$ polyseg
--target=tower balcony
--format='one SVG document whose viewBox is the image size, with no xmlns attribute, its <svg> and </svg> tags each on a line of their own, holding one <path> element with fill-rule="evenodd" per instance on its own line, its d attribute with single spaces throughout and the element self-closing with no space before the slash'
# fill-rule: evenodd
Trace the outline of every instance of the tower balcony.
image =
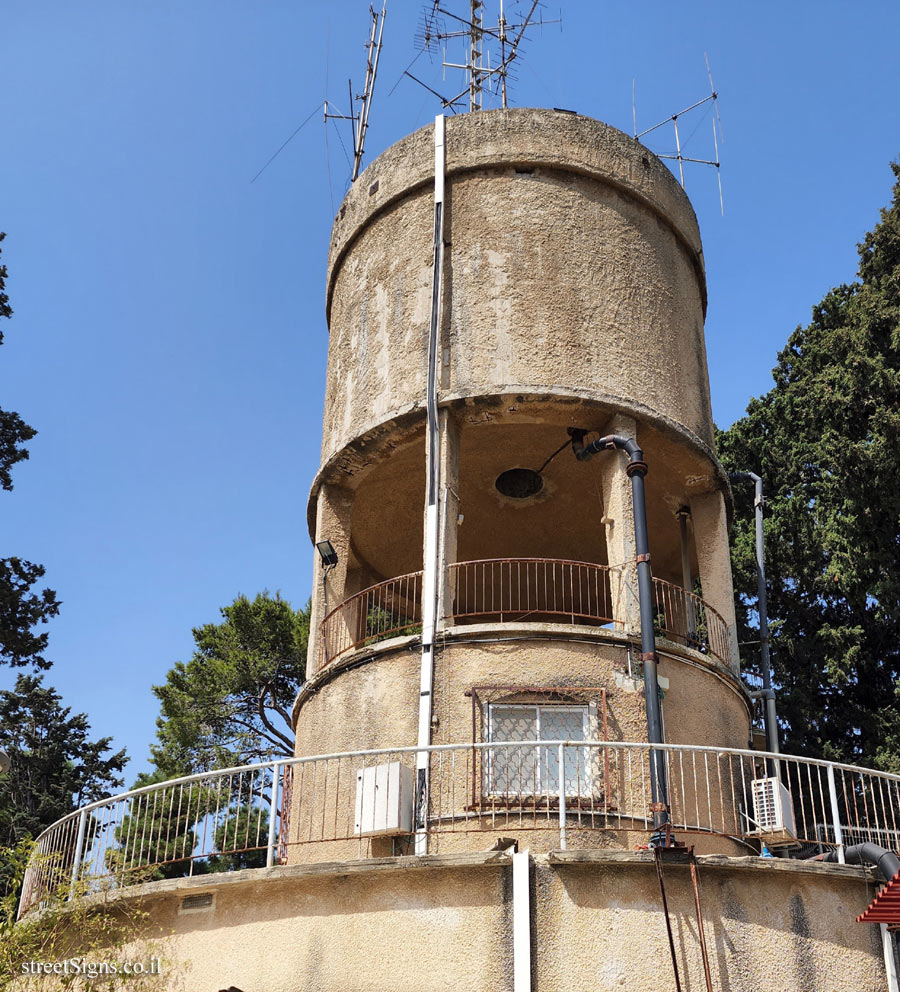
<svg viewBox="0 0 900 992">
<path fill-rule="evenodd" d="M 292 866 L 317 864 L 346 873 L 351 862 L 402 856 L 414 853 L 414 835 L 427 835 L 429 855 L 498 851 L 518 841 L 557 863 L 624 864 L 652 831 L 651 763 L 657 754 L 669 785 L 670 821 L 679 839 L 696 846 L 699 854 L 730 855 L 745 873 L 765 845 L 783 853 L 779 860 L 760 863 L 771 868 L 768 885 L 775 886 L 788 858 L 804 861 L 832 851 L 841 862 L 845 846 L 867 843 L 900 850 L 900 775 L 817 759 L 743 749 L 573 738 L 527 740 L 507 725 L 502 739 L 419 747 L 405 746 L 277 759 L 259 764 L 216 770 L 146 786 L 88 804 L 56 821 L 36 839 L 22 888 L 20 915 L 36 911 L 55 893 L 110 898 L 154 878 L 173 892 L 182 878 L 205 876 L 206 890 L 216 890 L 216 878 L 232 873 L 249 882 L 245 868 L 271 886 Z M 426 754 L 431 774 L 426 799 L 415 805 L 413 778 L 417 755 Z M 557 723 L 552 731 L 570 733 L 576 728 Z"/>
<path fill-rule="evenodd" d="M 438 591 L 444 628 L 477 624 L 539 623 L 603 628 L 626 635 L 632 632 L 637 593 L 629 565 L 614 567 L 579 561 L 544 558 L 497 558 L 451 563 L 443 574 L 443 588 Z M 413 636 L 421 632 L 422 608 L 422 571 L 416 571 L 380 582 L 351 595 L 324 616 L 319 641 L 319 669 L 349 654 L 396 637 Z M 653 578 L 655 628 L 658 636 L 706 655 L 728 666 L 732 633 L 722 616 L 699 596 L 666 580 Z"/>
</svg>

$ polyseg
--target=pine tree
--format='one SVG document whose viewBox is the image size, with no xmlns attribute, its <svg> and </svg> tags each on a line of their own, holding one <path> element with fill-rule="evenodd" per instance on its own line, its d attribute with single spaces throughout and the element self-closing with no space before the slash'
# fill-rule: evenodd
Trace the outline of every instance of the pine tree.
<svg viewBox="0 0 900 992">
<path fill-rule="evenodd" d="M 44 567 L 16 557 L 0 558 L 0 661 L 13 667 L 29 665 L 45 669 L 51 665 L 42 654 L 47 642 L 47 634 L 35 635 L 31 629 L 38 624 L 46 624 L 50 618 L 58 613 L 59 604 L 53 591 L 45 588 L 41 593 L 31 593 L 31 586 L 44 575 Z M 30 457 L 24 443 L 36 436 L 36 431 L 22 421 L 17 413 L 0 409 L 0 487 L 8 491 L 13 489 L 11 470 L 15 464 Z M 11 318 L 13 311 L 4 287 L 8 273 L 5 265 L 0 264 L 0 318 Z M 6 234 L 0 231 L 0 243 L 5 239 Z M 3 341 L 3 334 L 0 330 L 0 345 Z"/>
<path fill-rule="evenodd" d="M 179 662 L 168 672 L 165 684 L 152 689 L 161 702 L 161 715 L 157 721 L 158 743 L 151 748 L 155 767 L 173 776 L 244 764 L 293 754 L 293 733 L 290 712 L 297 691 L 304 680 L 310 609 L 294 610 L 288 602 L 264 592 L 252 600 L 242 595 L 221 610 L 223 622 L 206 624 L 192 630 L 197 649 L 188 663 Z"/>
<path fill-rule="evenodd" d="M 892 202 L 859 247 L 858 280 L 835 288 L 814 308 L 809 326 L 795 330 L 778 358 L 772 390 L 750 403 L 745 416 L 719 436 L 719 455 L 730 471 L 751 470 L 763 477 L 767 495 L 765 533 L 773 657 L 784 750 L 866 764 L 900 772 L 900 434 L 900 164 L 895 164 Z M 739 613 L 743 622 L 742 642 L 756 639 L 752 489 L 736 485 L 732 551 Z"/>
<path fill-rule="evenodd" d="M 25 836 L 35 837 L 50 824 L 82 805 L 107 796 L 123 783 L 119 775 L 126 761 L 125 750 L 111 753 L 111 738 L 91 740 L 88 719 L 84 714 L 72 715 L 55 690 L 42 684 L 43 676 L 19 675 L 13 689 L 0 691 L 0 744 L 11 756 L 11 768 L 0 779 L 0 846 L 12 847 Z"/>
</svg>

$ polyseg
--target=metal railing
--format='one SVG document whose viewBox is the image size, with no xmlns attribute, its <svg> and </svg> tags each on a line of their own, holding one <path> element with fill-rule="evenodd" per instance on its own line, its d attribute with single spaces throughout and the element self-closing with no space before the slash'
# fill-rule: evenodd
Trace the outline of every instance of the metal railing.
<svg viewBox="0 0 900 992">
<path fill-rule="evenodd" d="M 613 624 L 624 626 L 626 570 L 591 563 L 539 558 L 477 560 L 450 564 L 446 572 L 448 613 L 444 621 L 455 624 L 527 621 L 601 626 Z M 355 594 L 329 612 L 322 624 L 322 641 L 325 665 L 346 653 L 391 637 L 421 631 L 421 571 L 387 580 Z M 723 618 L 697 595 L 656 577 L 653 581 L 657 633 L 729 664 L 729 630 Z"/>
<path fill-rule="evenodd" d="M 650 746 L 644 742 L 570 741 L 494 741 L 429 747 L 430 783 L 425 822 L 413 823 L 415 747 L 360 751 L 291 759 L 197 775 L 150 786 L 91 804 L 59 820 L 39 836 L 23 883 L 20 914 L 40 905 L 55 892 L 78 894 L 130 885 L 150 879 L 268 866 L 284 861 L 309 862 L 411 853 L 416 830 L 428 833 L 430 851 L 485 849 L 495 831 L 538 831 L 534 846 L 632 847 L 651 831 Z M 802 856 L 867 840 L 896 849 L 900 840 L 900 776 L 830 762 L 735 749 L 660 744 L 654 750 L 664 753 L 671 817 L 676 834 L 710 836 L 707 846 L 734 853 L 735 847 L 786 846 Z"/>
<path fill-rule="evenodd" d="M 448 580 L 453 604 L 448 620 L 456 623 L 534 621 L 600 624 L 614 622 L 609 567 L 588 563 L 565 560 L 528 558 L 524 559 L 494 559 L 455 563 L 448 566 Z"/>
<path fill-rule="evenodd" d="M 667 638 L 710 655 L 728 666 L 730 657 L 730 633 L 726 622 L 716 610 L 694 593 L 654 576 L 652 580 L 656 618 L 659 632 Z"/>
<path fill-rule="evenodd" d="M 322 622 L 322 643 L 326 665 L 346 652 L 392 637 L 421 632 L 421 587 L 422 571 L 390 579 L 363 590 L 347 599 L 328 613 Z"/>
</svg>

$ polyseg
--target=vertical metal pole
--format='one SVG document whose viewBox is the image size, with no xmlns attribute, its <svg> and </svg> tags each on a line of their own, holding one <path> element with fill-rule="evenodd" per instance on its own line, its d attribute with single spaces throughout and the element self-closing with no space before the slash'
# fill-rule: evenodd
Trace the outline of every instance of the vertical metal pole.
<svg viewBox="0 0 900 992">
<path fill-rule="evenodd" d="M 745 479 L 754 481 L 755 534 L 759 623 L 761 655 L 761 664 L 765 705 L 765 726 L 768 752 L 780 753 L 775 697 L 771 679 L 770 641 L 767 608 L 763 515 L 764 502 L 762 478 L 752 472 L 738 472 L 731 475 L 731 479 Z"/>
<path fill-rule="evenodd" d="M 631 453 L 628 469 L 632 485 L 641 631 L 641 656 L 644 672 L 644 689 L 650 751 L 650 778 L 654 828 L 657 835 L 668 820 L 666 809 L 668 802 L 664 752 L 654 749 L 651 745 L 663 743 L 658 677 L 658 660 L 655 648 L 655 640 L 652 583 L 644 485 L 646 466 L 642 460 L 642 452 L 638 449 Z"/>
<path fill-rule="evenodd" d="M 501 82 L 501 104 L 503 109 L 507 109 L 507 80 L 506 57 L 506 23 L 504 15 L 503 0 L 500 0 L 500 7 L 498 25 L 498 35 L 501 47 L 501 68 L 500 72 Z"/>
<path fill-rule="evenodd" d="M 565 779 L 564 761 L 565 755 L 565 745 L 561 743 L 558 746 L 559 780 L 558 796 L 559 812 L 559 838 L 560 850 L 566 850 L 566 812 Z"/>
<path fill-rule="evenodd" d="M 513 934 L 514 992 L 532 992 L 531 960 L 531 923 L 530 900 L 530 857 L 528 851 L 512 854 L 513 892 Z"/>
<path fill-rule="evenodd" d="M 693 602 L 689 594 L 693 593 L 693 582 L 691 572 L 687 525 L 687 520 L 691 512 L 683 506 L 677 512 L 679 523 L 681 545 L 682 575 L 683 588 L 688 595 L 684 596 L 685 607 L 686 631 L 688 638 L 694 640 L 696 636 L 696 620 Z"/>
<path fill-rule="evenodd" d="M 429 753 L 427 749 L 431 744 L 434 668 L 434 654 L 440 549 L 439 544 L 439 437 L 437 395 L 437 366 L 439 350 L 443 280 L 444 207 L 445 183 L 445 117 L 437 114 L 434 127 L 435 174 L 433 269 L 431 317 L 428 344 L 426 402 L 426 492 L 422 608 L 422 632 L 418 732 L 416 760 L 415 854 L 426 854 L 428 847 L 427 825 Z"/>
<path fill-rule="evenodd" d="M 70 885 L 70 897 L 74 897 L 80 873 L 82 861 L 87 819 L 87 813 L 83 808 L 79 815 L 78 827 Z"/>
<path fill-rule="evenodd" d="M 827 766 L 827 775 L 830 800 L 832 823 L 837 849 L 838 863 L 843 864 L 845 863 L 844 849 L 840 819 L 834 769 L 833 764 L 829 763 Z"/>
<path fill-rule="evenodd" d="M 679 165 L 681 186 L 684 188 L 684 182 L 683 161 L 681 153 L 680 139 L 677 122 L 677 114 L 672 119 L 674 127 L 677 155 Z"/>
<path fill-rule="evenodd" d="M 900 992 L 900 983 L 897 971 L 893 937 L 886 924 L 881 923 L 880 927 L 882 938 L 883 951 L 886 970 L 888 992 Z"/>
<path fill-rule="evenodd" d="M 481 73 L 482 68 L 483 10 L 483 0 L 471 0 L 470 7 L 470 111 L 476 111 L 481 109 L 482 78 Z"/>
<path fill-rule="evenodd" d="M 278 808 L 277 803 L 279 787 L 279 780 L 282 768 L 281 763 L 276 763 L 273 768 L 273 776 L 270 797 L 270 814 L 267 845 L 267 855 L 266 868 L 272 868 L 275 862 L 276 836 L 276 823 L 278 819 Z"/>
</svg>

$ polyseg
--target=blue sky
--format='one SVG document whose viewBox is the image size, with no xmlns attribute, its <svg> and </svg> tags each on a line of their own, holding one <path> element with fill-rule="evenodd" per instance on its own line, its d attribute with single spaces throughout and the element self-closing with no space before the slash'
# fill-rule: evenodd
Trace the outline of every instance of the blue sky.
<svg viewBox="0 0 900 992">
<path fill-rule="evenodd" d="M 191 627 L 212 620 L 237 593 L 276 589 L 299 606 L 308 597 L 312 572 L 304 504 L 318 460 L 327 335 L 323 305 L 324 272 L 332 209 L 346 190 L 349 173 L 335 124 L 329 125 L 329 164 L 318 114 L 251 185 L 251 178 L 325 95 L 345 106 L 348 75 L 361 85 L 368 1 L 156 0 L 150 5 L 113 0 L 3 0 L 0 60 L 3 124 L 0 158 L 0 226 L 13 308 L 0 359 L 1 402 L 39 429 L 30 460 L 15 469 L 15 492 L 0 494 L 1 551 L 43 563 L 64 607 L 51 627 L 52 682 L 74 710 L 88 712 L 95 735 L 110 735 L 130 752 L 129 781 L 144 765 L 158 708 L 149 688 L 192 652 Z M 686 185 L 700 220 L 710 281 L 707 338 L 714 414 L 721 427 L 740 416 L 750 397 L 767 391 L 777 351 L 831 286 L 854 278 L 857 244 L 890 197 L 890 161 L 900 156 L 900 103 L 897 94 L 900 6 L 891 0 L 724 3 L 593 3 L 563 0 L 544 9 L 564 22 L 533 33 L 511 92 L 512 105 L 568 107 L 631 131 L 633 78 L 639 131 L 707 94 L 706 51 L 720 96 L 725 217 L 721 218 L 713 171 L 689 166 Z M 420 4 L 389 0 L 385 44 L 369 134 L 367 160 L 434 116 L 437 101 L 400 74 L 413 57 Z M 711 124 L 684 118 L 685 153 L 706 158 L 712 150 Z M 441 88 L 440 69 L 422 55 L 413 71 Z M 656 152 L 672 151 L 669 129 L 645 139 Z M 0 687 L 15 676 L 0 669 Z"/>
</svg>

